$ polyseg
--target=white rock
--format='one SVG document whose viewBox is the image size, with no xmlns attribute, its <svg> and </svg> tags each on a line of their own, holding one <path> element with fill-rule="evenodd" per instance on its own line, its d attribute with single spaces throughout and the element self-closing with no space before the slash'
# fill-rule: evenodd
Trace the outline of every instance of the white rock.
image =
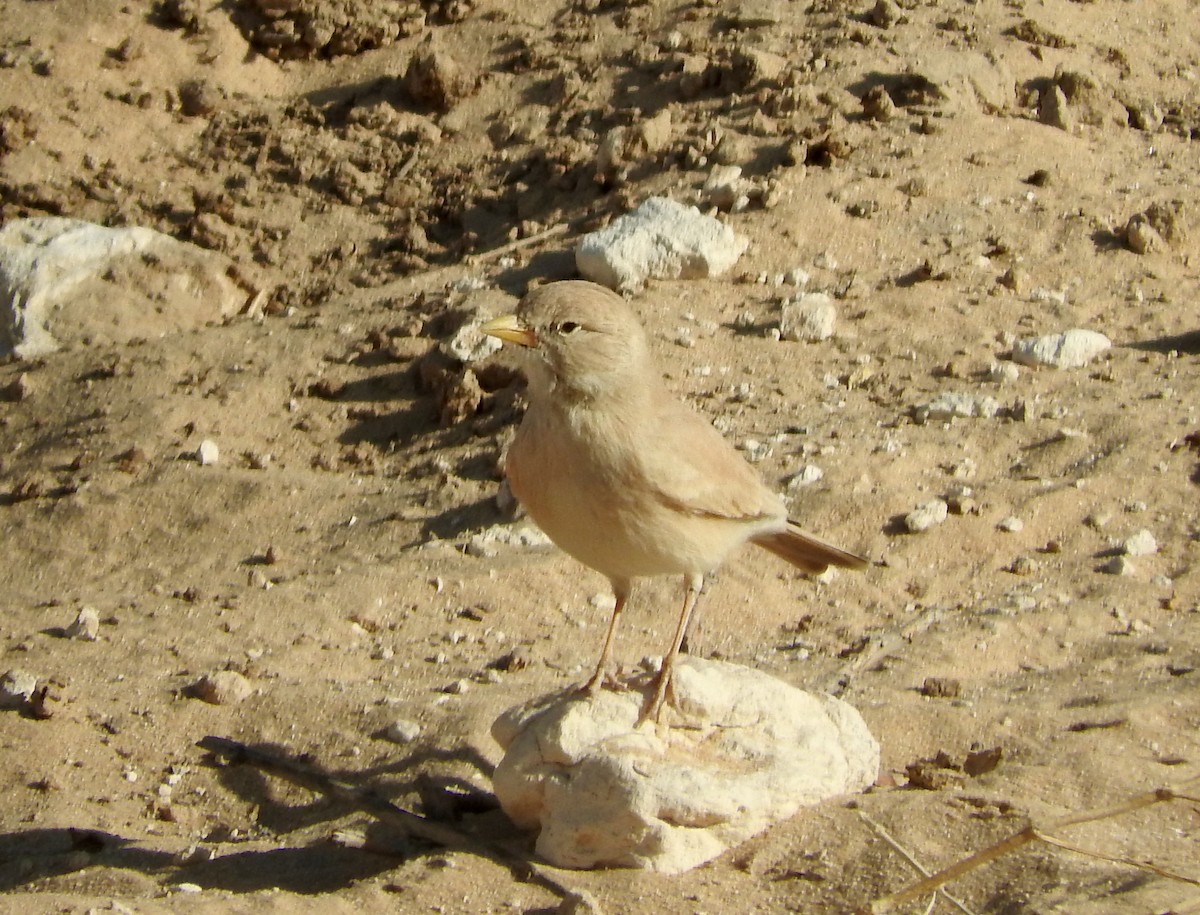
<svg viewBox="0 0 1200 915">
<path fill-rule="evenodd" d="M 196 460 L 203 466 L 209 466 L 216 465 L 219 460 L 219 447 L 215 442 L 209 439 L 205 439 L 199 445 L 196 452 Z"/>
<path fill-rule="evenodd" d="M 477 558 L 492 558 L 498 554 L 497 546 L 539 547 L 551 545 L 551 541 L 539 528 L 529 523 L 520 523 L 513 525 L 498 524 L 488 528 L 472 536 L 467 545 L 467 553 Z"/>
<path fill-rule="evenodd" d="M 84 606 L 78 613 L 76 618 L 65 630 L 66 637 L 86 641 L 97 641 L 100 622 L 96 609 Z"/>
<path fill-rule="evenodd" d="M 0 709 L 20 708 L 30 700 L 37 688 L 38 681 L 36 676 L 21 669 L 14 668 L 9 670 L 0 676 Z"/>
<path fill-rule="evenodd" d="M 914 419 L 920 424 L 928 421 L 943 422 L 959 417 L 994 418 L 1001 412 L 1001 405 L 996 399 L 986 395 L 955 392 L 944 392 L 928 403 L 917 407 L 914 412 Z"/>
<path fill-rule="evenodd" d="M 813 292 L 803 294 L 796 298 L 785 301 L 782 306 L 780 322 L 781 337 L 786 340 L 801 342 L 817 342 L 825 340 L 833 335 L 837 316 L 837 309 L 831 297 L 825 293 Z"/>
<path fill-rule="evenodd" d="M 384 736 L 390 741 L 397 744 L 405 744 L 412 743 L 420 736 L 421 728 L 419 723 L 404 719 L 396 719 L 388 724 L 384 730 Z"/>
<path fill-rule="evenodd" d="M 986 375 L 988 381 L 999 384 L 1012 383 L 1020 379 L 1020 370 L 1018 366 L 1011 362 L 998 362 L 989 366 Z"/>
<path fill-rule="evenodd" d="M 1112 346 L 1109 338 L 1099 332 L 1076 328 L 1063 333 L 1023 339 L 1013 343 L 1012 360 L 1028 366 L 1049 366 L 1062 369 L 1082 367 Z"/>
<path fill-rule="evenodd" d="M 442 688 L 442 692 L 451 695 L 462 695 L 469 691 L 471 685 L 469 680 L 463 678 L 451 682 Z"/>
<path fill-rule="evenodd" d="M 745 439 L 740 446 L 747 461 L 754 463 L 760 462 L 770 455 L 772 450 L 769 443 L 760 441 L 755 439 Z"/>
<path fill-rule="evenodd" d="M 199 325 L 236 313 L 246 303 L 247 293 L 227 275 L 232 262 L 224 256 L 143 227 L 110 228 L 76 220 L 52 217 L 12 220 L 0 230 L 0 355 L 35 356 L 58 350 L 60 344 L 102 339 L 125 342 L 135 337 L 149 337 Z"/>
<path fill-rule="evenodd" d="M 749 182 L 742 178 L 742 167 L 734 165 L 717 165 L 711 170 L 702 187 L 701 193 L 705 201 L 721 210 L 727 211 L 745 209 L 743 201 L 748 202 L 748 193 L 752 186 Z"/>
<path fill-rule="evenodd" d="M 1135 557 L 1155 554 L 1158 550 L 1157 540 L 1149 530 L 1142 529 L 1124 541 L 1122 548 L 1125 555 Z"/>
<path fill-rule="evenodd" d="M 506 751 L 493 776 L 495 793 L 506 813 L 522 828 L 539 830 L 536 853 L 556 866 L 575 868 L 624 866 L 677 874 L 701 864 L 806 806 L 871 785 L 878 772 L 879 747 L 856 710 L 837 699 L 806 693 L 762 673 L 726 663 L 681 656 L 673 684 L 674 704 L 664 708 L 665 724 L 634 726 L 650 688 L 646 674 L 630 684 L 636 688 L 584 698 L 573 692 L 544 697 L 507 711 L 493 724 L 492 735 Z"/>
<path fill-rule="evenodd" d="M 1005 532 L 1013 533 L 1017 533 L 1023 530 L 1024 524 L 1020 518 L 1014 516 L 1010 516 L 1001 520 L 997 525 L 998 529 Z"/>
<path fill-rule="evenodd" d="M 237 671 L 223 670 L 202 677 L 192 688 L 194 695 L 205 702 L 215 705 L 231 705 L 239 703 L 252 696 L 253 688 L 248 679 Z"/>
<path fill-rule="evenodd" d="M 905 516 L 904 525 L 909 532 L 916 533 L 925 531 L 934 526 L 943 523 L 948 515 L 948 504 L 944 500 L 934 499 L 921 504 Z"/>
<path fill-rule="evenodd" d="M 606 227 L 583 237 L 576 246 L 576 266 L 585 278 L 617 290 L 637 290 L 648 278 L 671 279 L 691 279 L 715 276 L 730 268 L 747 248 L 749 241 L 718 220 L 702 214 L 696 209 L 662 197 L 646 199 L 636 210 L 617 219 Z"/>
<path fill-rule="evenodd" d="M 468 321 L 455 332 L 449 340 L 443 342 L 441 346 L 444 352 L 461 362 L 468 364 L 486 359 L 502 347 L 502 342 L 498 339 L 480 332 L 479 328 L 485 322 L 481 319 Z"/>
<path fill-rule="evenodd" d="M 806 464 L 799 471 L 788 478 L 785 489 L 789 492 L 794 492 L 820 481 L 824 475 L 823 470 L 815 464 Z"/>
</svg>

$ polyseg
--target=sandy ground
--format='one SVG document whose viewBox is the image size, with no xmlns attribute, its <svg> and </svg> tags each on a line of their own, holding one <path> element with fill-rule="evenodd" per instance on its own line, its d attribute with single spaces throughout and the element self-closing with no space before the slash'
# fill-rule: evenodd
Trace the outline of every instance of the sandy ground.
<svg viewBox="0 0 1200 915">
<path fill-rule="evenodd" d="M 498 462 L 522 402 L 503 365 L 460 370 L 435 354 L 465 316 L 508 308 L 529 282 L 573 276 L 573 240 L 654 193 L 693 203 L 715 163 L 742 166 L 750 205 L 725 217 L 752 245 L 729 275 L 653 284 L 635 297 L 670 385 L 711 416 L 779 487 L 809 464 L 824 476 L 789 492 L 795 514 L 811 529 L 876 561 L 867 573 L 809 581 L 757 550 L 738 555 L 711 588 L 698 649 L 814 689 L 834 689 L 860 709 L 883 747 L 883 774 L 870 793 L 811 809 L 691 874 L 558 873 L 610 913 L 849 912 L 917 877 L 873 822 L 933 871 L 1014 832 L 1200 774 L 1199 232 L 1200 24 L 1195 1 L 802 3 L 526 2 L 205 4 L 0 0 L 0 219 L 57 214 L 114 225 L 145 225 L 230 255 L 261 307 L 219 325 L 132 338 L 120 328 L 41 359 L 0 365 L 1 670 L 26 670 L 48 689 L 39 707 L 0 711 L 0 910 L 27 912 L 541 912 L 558 900 L 479 854 L 406 847 L 366 815 L 245 769 L 214 767 L 195 743 L 213 733 L 295 754 L 411 808 L 460 815 L 460 825 L 523 855 L 531 846 L 487 802 L 492 720 L 508 705 L 583 680 L 607 620 L 606 583 L 556 551 L 477 539 L 520 520 L 497 506 Z M 1113 862 L 1036 844 L 975 871 L 949 887 L 973 912 L 1166 912 L 1197 904 L 1198 888 Z M 1178 800 L 1069 831 L 1078 844 L 1200 878 L 1200 803 Z M 1002 371 L 1014 340 L 1076 327 L 1104 332 L 1114 347 L 1083 368 Z M 797 269 L 838 304 L 837 332 L 823 342 L 780 341 L 771 334 Z M 674 621 L 678 582 L 643 586 L 617 646 L 627 665 L 662 651 Z M 919 422 L 919 407 L 947 391 L 996 398 L 998 416 Z M 229 669 L 248 681 L 244 702 L 205 703 L 193 691 L 200 678 Z M 944 523 L 910 534 L 903 516 L 936 497 L 953 503 Z M 96 642 L 64 637 L 83 606 L 100 615 Z M 998 748 L 999 764 L 973 776 L 960 767 L 968 753 Z M 1119 561 L 1124 542 L 1145 529 L 1157 551 Z M 1157 231 L 1147 248 L 1126 226 L 1147 211 Z M 204 438 L 219 444 L 220 462 L 204 467 L 192 457 Z M 420 725 L 410 744 L 385 738 L 395 721 Z M 365 831 L 367 851 L 334 839 Z"/>
</svg>

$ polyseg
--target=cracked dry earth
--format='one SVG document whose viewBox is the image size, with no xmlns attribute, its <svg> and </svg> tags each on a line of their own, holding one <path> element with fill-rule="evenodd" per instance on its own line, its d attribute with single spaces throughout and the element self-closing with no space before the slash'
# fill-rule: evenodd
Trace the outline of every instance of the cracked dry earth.
<svg viewBox="0 0 1200 915">
<path fill-rule="evenodd" d="M 443 348 L 464 321 L 506 310 L 530 282 L 574 276 L 573 242 L 653 194 L 712 207 L 702 188 L 715 166 L 741 166 L 745 191 L 722 216 L 752 243 L 732 272 L 706 280 L 653 282 L 635 296 L 668 382 L 742 447 L 810 529 L 876 560 L 867 573 L 805 580 L 767 554 L 739 553 L 712 585 L 696 650 L 761 669 L 804 688 L 833 689 L 860 709 L 884 749 L 880 781 L 865 795 L 809 810 L 683 877 L 605 871 L 556 875 L 610 913 L 849 912 L 917 878 L 872 822 L 933 871 L 1019 830 L 1200 773 L 1200 313 L 1197 309 L 1200 33 L 1195 0 L 799 2 L 232 2 L 224 4 L 0 0 L 0 220 L 55 214 L 112 225 L 144 225 L 231 256 L 256 305 L 225 323 L 141 337 L 118 333 L 0 368 L 0 670 L 28 671 L 46 689 L 39 702 L 0 712 L 0 909 L 17 912 L 549 912 L 559 900 L 481 854 L 410 847 L 365 814 L 244 768 L 216 768 L 194 744 L 210 733 L 277 748 L 523 854 L 531 847 L 489 803 L 490 722 L 509 705 L 583 680 L 606 624 L 605 582 L 554 550 L 506 533 L 524 523 L 497 497 L 499 460 L 522 407 L 520 383 L 501 361 L 461 364 Z M 1167 912 L 1195 906 L 1200 889 L 1118 863 L 1035 844 L 974 871 L 948 888 L 974 912 Z M 1200 805 L 1180 800 L 1072 830 L 1078 844 L 1200 878 Z M 616 649 L 628 666 L 662 651 L 674 620 L 676 581 L 641 589 Z M 1009 359 L 1014 341 L 1078 328 L 1104 333 L 1114 346 L 1081 368 L 1019 367 Z M 818 343 L 777 339 L 782 304 L 799 279 L 837 304 L 835 333 Z M 921 409 L 947 393 L 995 401 L 987 416 L 948 416 Z M 912 533 L 905 516 L 934 499 L 949 507 L 943 522 Z M 82 607 L 100 619 L 95 642 L 67 636 Z M 206 438 L 221 450 L 215 465 L 193 457 Z"/>
</svg>

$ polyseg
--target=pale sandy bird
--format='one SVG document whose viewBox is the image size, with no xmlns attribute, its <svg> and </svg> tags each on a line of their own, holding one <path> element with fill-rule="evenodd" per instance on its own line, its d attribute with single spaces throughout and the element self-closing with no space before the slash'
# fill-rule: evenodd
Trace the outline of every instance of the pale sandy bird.
<svg viewBox="0 0 1200 915">
<path fill-rule="evenodd" d="M 643 711 L 642 720 L 657 715 L 668 692 L 674 663 L 707 574 L 715 570 L 732 550 L 747 541 L 766 548 L 808 573 L 819 573 L 831 565 L 863 569 L 868 561 L 813 537 L 788 519 L 784 503 L 710 423 L 673 396 L 665 387 L 652 362 L 646 336 L 635 314 L 622 298 L 605 287 L 582 281 L 561 281 L 538 287 L 524 297 L 515 313 L 486 323 L 482 332 L 525 348 L 528 408 L 507 455 L 505 472 L 513 493 L 549 539 L 580 562 L 604 574 L 611 583 L 616 601 L 597 667 L 585 689 L 594 694 L 604 685 L 618 620 L 637 577 L 666 574 L 684 575 L 685 599 L 671 646 L 663 661 L 652 700 Z"/>
</svg>

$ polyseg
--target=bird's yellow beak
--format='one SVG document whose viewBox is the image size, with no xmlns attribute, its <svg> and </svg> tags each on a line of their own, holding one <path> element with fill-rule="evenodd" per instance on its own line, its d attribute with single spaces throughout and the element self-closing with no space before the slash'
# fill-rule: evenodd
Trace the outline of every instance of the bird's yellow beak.
<svg viewBox="0 0 1200 915">
<path fill-rule="evenodd" d="M 533 347 L 537 345 L 537 338 L 533 331 L 522 324 L 514 313 L 493 319 L 480 327 L 482 333 L 495 337 L 503 341 L 526 347 Z"/>
</svg>

